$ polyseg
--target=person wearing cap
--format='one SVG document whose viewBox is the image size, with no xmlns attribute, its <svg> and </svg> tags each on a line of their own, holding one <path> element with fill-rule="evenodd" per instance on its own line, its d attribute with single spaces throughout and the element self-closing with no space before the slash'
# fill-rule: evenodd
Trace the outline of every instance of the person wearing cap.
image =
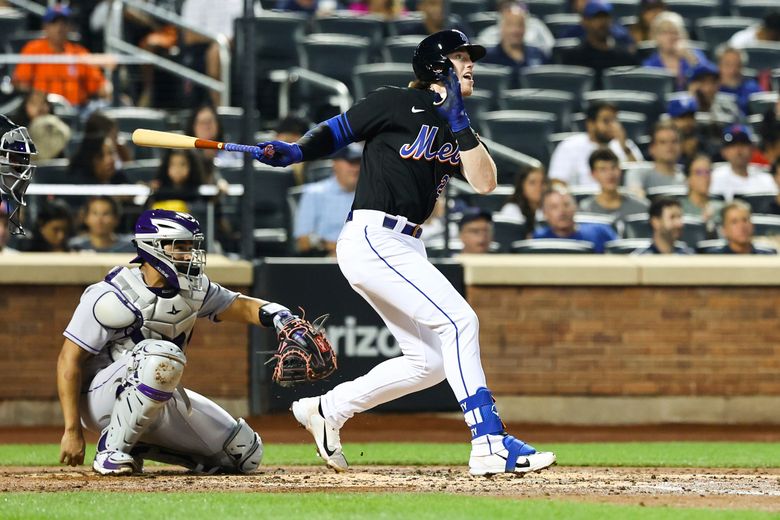
<svg viewBox="0 0 780 520">
<path fill-rule="evenodd" d="M 478 208 L 468 208 L 464 213 L 459 225 L 459 237 L 463 245 L 461 253 L 468 254 L 482 254 L 489 253 L 493 235 L 493 225 L 491 212 Z"/>
<path fill-rule="evenodd" d="M 336 242 L 352 205 L 360 169 L 363 147 L 359 144 L 353 143 L 333 154 L 333 176 L 304 186 L 302 195 L 297 207 L 293 233 L 298 251 L 301 255 L 317 256 L 326 255 L 331 256 L 335 255 Z"/>
<path fill-rule="evenodd" d="M 735 33 L 728 41 L 728 46 L 740 49 L 758 44 L 769 42 L 776 42 L 780 41 L 780 7 L 767 12 L 760 23 L 753 25 Z"/>
<path fill-rule="evenodd" d="M 609 34 L 614 41 L 617 47 L 630 50 L 633 53 L 636 49 L 636 42 L 632 37 L 629 31 L 619 23 L 610 21 Z M 598 9 L 606 9 L 611 16 L 612 6 L 605 0 L 600 0 L 596 3 L 586 0 L 571 0 L 571 11 L 580 14 L 582 18 L 586 18 L 586 8 L 589 14 Z M 580 24 L 569 28 L 562 34 L 561 38 L 576 38 L 581 40 L 585 39 L 587 31 L 584 24 Z M 593 4 L 589 9 L 588 4 Z M 593 7 L 598 3 L 598 7 Z"/>
<path fill-rule="evenodd" d="M 82 106 L 94 98 L 108 98 L 111 93 L 111 86 L 97 66 L 82 63 L 72 64 L 21 63 L 16 67 L 13 77 L 13 83 L 18 90 L 26 92 L 31 89 L 62 95 L 74 106 Z M 27 43 L 22 49 L 21 54 L 30 56 L 39 55 L 59 55 L 86 56 L 91 53 L 85 48 L 66 39 L 70 25 L 71 10 L 67 5 L 57 4 L 48 8 L 42 18 L 44 37 Z"/>
<path fill-rule="evenodd" d="M 633 53 L 628 51 L 625 46 L 618 45 L 611 33 L 612 19 L 612 7 L 610 3 L 600 0 L 590 0 L 585 6 L 582 13 L 582 23 L 585 33 L 584 39 L 580 45 L 564 52 L 562 56 L 562 64 L 567 65 L 574 65 L 587 67 L 595 70 L 594 89 L 602 89 L 601 72 L 607 68 L 621 66 L 637 65 L 638 61 Z"/>
<path fill-rule="evenodd" d="M 525 44 L 526 19 L 527 15 L 526 10 L 517 5 L 513 5 L 501 11 L 499 24 L 501 39 L 499 43 L 488 51 L 483 61 L 484 63 L 508 66 L 512 69 L 512 73 L 509 88 L 513 89 L 520 88 L 520 75 L 523 68 L 544 64 L 549 61 L 541 49 Z"/>
<path fill-rule="evenodd" d="M 740 120 L 742 115 L 737 105 L 736 96 L 724 93 L 719 93 L 720 85 L 720 72 L 716 66 L 707 60 L 695 66 L 689 71 L 687 92 L 696 99 L 700 112 L 709 112 L 713 124 L 728 123 Z"/>
<path fill-rule="evenodd" d="M 763 91 L 754 79 L 745 77 L 742 73 L 743 66 L 747 64 L 748 57 L 745 51 L 731 47 L 725 46 L 720 46 L 716 53 L 720 77 L 720 86 L 719 91 L 735 96 L 739 108 L 743 115 L 748 113 L 749 98 L 752 94 Z"/>
<path fill-rule="evenodd" d="M 637 22 L 628 27 L 629 33 L 636 42 L 642 42 L 651 39 L 651 26 L 655 17 L 666 10 L 666 3 L 662 0 L 640 0 L 637 18 Z"/>
<path fill-rule="evenodd" d="M 729 202 L 735 195 L 758 194 L 778 194 L 778 188 L 771 175 L 761 169 L 749 164 L 753 151 L 753 145 L 749 128 L 741 124 L 733 124 L 726 128 L 723 134 L 721 154 L 728 163 L 713 169 L 710 190 L 711 195 L 721 195 Z"/>
<path fill-rule="evenodd" d="M 742 201 L 736 200 L 722 207 L 721 214 L 721 222 L 722 220 L 721 233 L 728 243 L 722 247 L 711 252 L 714 254 L 736 254 L 759 255 L 775 255 L 776 251 L 759 247 L 755 247 L 753 243 L 754 227 L 751 220 L 752 213 L 751 208 L 748 204 Z"/>
<path fill-rule="evenodd" d="M 683 19 L 677 12 L 665 11 L 655 17 L 651 26 L 651 35 L 656 43 L 657 51 L 641 63 L 644 67 L 663 68 L 674 75 L 676 79 L 676 90 L 683 90 L 687 84 L 689 73 L 697 64 L 707 62 L 707 56 L 699 50 L 690 47 L 688 34 Z"/>
<path fill-rule="evenodd" d="M 618 239 L 616 231 L 609 225 L 597 223 L 587 223 L 577 224 L 574 219 L 577 207 L 574 198 L 568 191 L 557 188 L 553 188 L 544 193 L 542 200 L 542 206 L 547 226 L 534 232 L 533 238 L 566 239 L 587 241 L 593 244 L 595 253 L 603 253 L 607 242 Z"/>
</svg>

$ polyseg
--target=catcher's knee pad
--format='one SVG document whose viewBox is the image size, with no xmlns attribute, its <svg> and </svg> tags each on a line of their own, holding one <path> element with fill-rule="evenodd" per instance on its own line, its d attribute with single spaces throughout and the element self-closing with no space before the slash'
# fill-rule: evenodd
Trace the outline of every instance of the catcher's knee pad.
<svg viewBox="0 0 780 520">
<path fill-rule="evenodd" d="M 260 465 L 263 455 L 263 446 L 259 435 L 251 429 L 243 418 L 239 418 L 233 431 L 227 440 L 224 445 L 223 450 L 233 465 L 234 470 L 240 473 L 248 473 L 253 471 Z"/>
<path fill-rule="evenodd" d="M 136 345 L 132 352 L 124 383 L 120 387 L 109 425 L 106 443 L 108 449 L 128 452 L 157 417 L 166 403 L 170 399 L 182 376 L 186 362 L 186 357 L 179 347 L 170 342 L 159 340 L 144 340 Z"/>
</svg>

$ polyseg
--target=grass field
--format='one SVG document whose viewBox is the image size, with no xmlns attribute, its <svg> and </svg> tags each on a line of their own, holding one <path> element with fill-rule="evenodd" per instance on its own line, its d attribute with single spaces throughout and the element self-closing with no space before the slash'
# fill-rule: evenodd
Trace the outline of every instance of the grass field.
<svg viewBox="0 0 780 520">
<path fill-rule="evenodd" d="M 345 445 L 345 453 L 357 471 L 338 478 L 317 466 L 301 479 L 319 478 L 322 485 L 301 490 L 280 480 L 280 488 L 262 488 L 264 482 L 291 476 L 290 472 L 306 473 L 307 469 L 287 470 L 273 468 L 313 466 L 319 463 L 310 444 L 276 444 L 267 446 L 263 463 L 266 473 L 252 477 L 195 477 L 189 476 L 97 479 L 84 467 L 77 473 L 47 467 L 56 466 L 58 451 L 57 445 L 0 445 L 0 470 L 3 492 L 0 496 L 0 519 L 98 518 L 149 519 L 251 518 L 382 519 L 526 519 L 549 518 L 574 519 L 780 519 L 780 509 L 757 500 L 752 508 L 749 495 L 736 509 L 721 509 L 719 502 L 697 505 L 696 500 L 653 507 L 652 496 L 628 503 L 604 503 L 596 496 L 582 502 L 583 497 L 532 493 L 536 486 L 566 479 L 567 466 L 581 473 L 591 466 L 601 477 L 612 468 L 743 468 L 739 470 L 724 469 L 725 474 L 740 471 L 745 480 L 754 479 L 743 470 L 754 468 L 756 476 L 766 472 L 769 492 L 763 498 L 780 499 L 780 443 L 718 443 L 682 442 L 674 443 L 622 443 L 554 444 L 538 447 L 557 451 L 559 467 L 548 473 L 557 479 L 535 476 L 493 482 L 503 490 L 502 496 L 476 496 L 468 491 L 470 485 L 489 490 L 492 483 L 489 479 L 474 480 L 461 472 L 440 477 L 438 481 L 459 480 L 458 488 L 433 487 L 414 492 L 408 490 L 377 492 L 369 487 L 357 493 L 351 482 L 373 478 L 360 466 L 383 467 L 411 466 L 426 467 L 463 467 L 468 457 L 468 445 L 457 444 L 378 443 Z M 14 478 L 68 480 L 79 484 L 45 493 L 8 491 Z M 198 481 L 210 482 L 189 492 L 162 492 L 172 479 L 192 484 Z M 94 490 L 96 483 L 115 484 L 132 480 L 143 492 L 125 492 L 118 489 Z M 239 492 L 228 492 L 227 479 L 251 478 Z M 24 476 L 10 473 L 12 466 L 40 466 Z M 86 460 L 91 461 L 95 447 L 90 445 Z M 400 479 L 416 479 L 411 472 Z M 695 489 L 690 498 L 700 496 Z M 514 489 L 510 496 L 505 489 Z"/>
</svg>

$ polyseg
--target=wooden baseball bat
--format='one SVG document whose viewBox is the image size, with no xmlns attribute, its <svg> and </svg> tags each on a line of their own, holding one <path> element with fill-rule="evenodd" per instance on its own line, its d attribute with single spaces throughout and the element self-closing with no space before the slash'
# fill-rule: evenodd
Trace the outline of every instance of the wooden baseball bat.
<svg viewBox="0 0 780 520">
<path fill-rule="evenodd" d="M 148 129 L 136 129 L 132 135 L 132 140 L 134 144 L 141 146 L 163 148 L 186 149 L 214 149 L 246 153 L 265 153 L 262 148 L 255 146 L 221 142 L 203 139 L 199 139 L 195 137 L 169 132 L 165 132 Z"/>
</svg>

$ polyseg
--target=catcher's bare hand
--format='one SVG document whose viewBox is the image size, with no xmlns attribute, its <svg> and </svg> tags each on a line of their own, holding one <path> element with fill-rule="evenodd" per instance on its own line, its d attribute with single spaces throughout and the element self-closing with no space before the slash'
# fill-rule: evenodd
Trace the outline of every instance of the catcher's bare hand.
<svg viewBox="0 0 780 520">
<path fill-rule="evenodd" d="M 61 439 L 60 454 L 60 462 L 70 466 L 75 466 L 83 464 L 85 455 L 85 442 L 83 433 L 80 429 L 79 431 L 66 431 Z"/>
</svg>

